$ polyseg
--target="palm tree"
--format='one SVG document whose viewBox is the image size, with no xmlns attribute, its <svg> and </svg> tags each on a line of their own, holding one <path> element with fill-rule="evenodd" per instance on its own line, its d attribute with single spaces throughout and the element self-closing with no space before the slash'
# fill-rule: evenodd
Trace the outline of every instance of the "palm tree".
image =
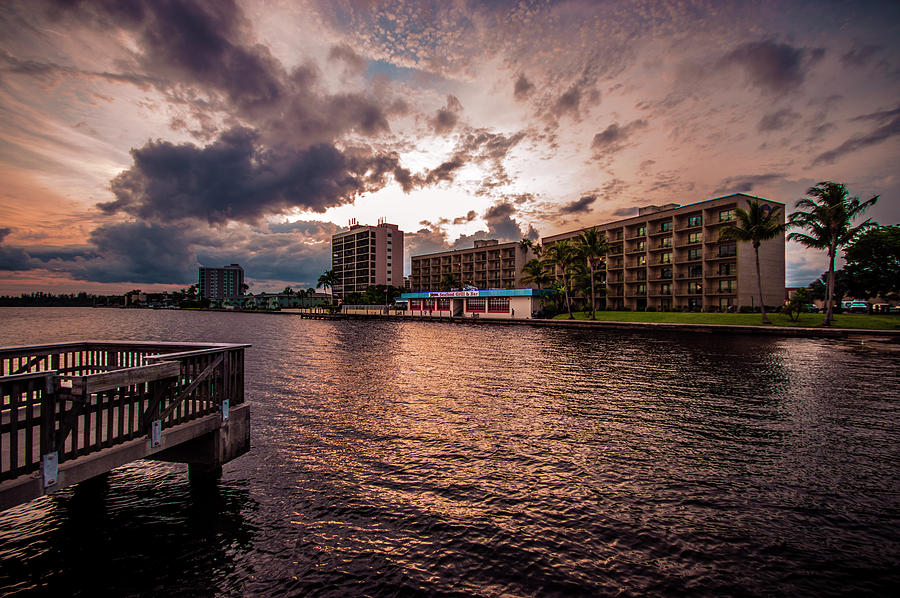
<svg viewBox="0 0 900 598">
<path fill-rule="evenodd" d="M 440 291 L 451 291 L 455 289 L 459 288 L 460 284 L 454 273 L 449 273 L 443 275 L 440 285 Z"/>
<path fill-rule="evenodd" d="M 523 238 L 520 242 L 520 247 L 527 250 L 530 249 L 538 259 L 540 259 L 543 251 L 543 247 L 539 244 L 535 244 L 531 239 L 527 238 Z"/>
<path fill-rule="evenodd" d="M 535 284 L 539 290 L 552 283 L 552 278 L 545 270 L 545 264 L 536 258 L 533 258 L 524 264 L 522 270 L 523 275 L 520 279 L 521 283 L 526 285 Z"/>
<path fill-rule="evenodd" d="M 761 279 L 761 272 L 759 262 L 759 248 L 762 242 L 772 239 L 779 235 L 785 228 L 778 217 L 778 213 L 781 208 L 761 204 L 758 200 L 748 200 L 748 211 L 741 208 L 735 208 L 736 224 L 729 224 L 720 231 L 719 240 L 724 241 L 730 240 L 744 242 L 751 241 L 755 254 L 758 294 L 762 316 L 762 322 L 767 325 L 772 323 L 767 316 L 762 292 Z"/>
<path fill-rule="evenodd" d="M 605 256 L 608 251 L 608 246 L 605 234 L 595 227 L 592 227 L 581 232 L 575 241 L 575 248 L 580 256 L 584 259 L 589 270 L 589 274 L 591 298 L 591 319 L 596 320 L 596 300 L 595 277 L 595 270 L 600 259 Z"/>
<path fill-rule="evenodd" d="M 877 195 L 862 203 L 857 196 L 850 199 L 848 190 L 844 184 L 826 181 L 808 189 L 806 193 L 807 197 L 800 199 L 795 207 L 804 209 L 790 214 L 787 227 L 805 229 L 807 233 L 793 232 L 787 236 L 787 240 L 794 241 L 808 247 L 828 251 L 829 265 L 826 298 L 826 314 L 822 326 L 829 326 L 833 319 L 833 302 L 835 271 L 835 258 L 838 250 L 854 241 L 865 229 L 877 225 L 868 219 L 857 226 L 851 226 L 853 221 L 867 209 L 879 200 Z"/>
<path fill-rule="evenodd" d="M 565 301 L 570 320 L 574 318 L 569 297 L 569 271 L 576 257 L 576 253 L 571 243 L 567 240 L 563 240 L 552 244 L 548 247 L 544 248 L 545 261 L 561 271 Z"/>
<path fill-rule="evenodd" d="M 317 286 L 326 289 L 326 292 L 330 288 L 332 291 L 332 303 L 333 301 L 333 290 L 335 285 L 338 281 L 337 276 L 334 272 L 332 268 L 324 272 L 317 280 Z"/>
</svg>

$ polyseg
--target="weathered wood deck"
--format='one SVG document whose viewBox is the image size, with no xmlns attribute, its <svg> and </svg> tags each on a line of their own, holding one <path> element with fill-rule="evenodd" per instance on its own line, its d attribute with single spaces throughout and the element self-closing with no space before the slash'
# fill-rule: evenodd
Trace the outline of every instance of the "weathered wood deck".
<svg viewBox="0 0 900 598">
<path fill-rule="evenodd" d="M 89 342 L 0 349 L 0 510 L 103 473 L 137 458 L 178 461 L 213 470 L 249 449 L 249 409 L 244 403 L 243 361 L 245 345 L 106 342 Z"/>
</svg>

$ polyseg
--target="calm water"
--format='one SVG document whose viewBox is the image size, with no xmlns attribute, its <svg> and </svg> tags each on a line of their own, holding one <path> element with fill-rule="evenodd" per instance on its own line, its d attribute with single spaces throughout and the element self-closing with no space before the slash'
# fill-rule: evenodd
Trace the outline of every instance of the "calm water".
<svg viewBox="0 0 900 598">
<path fill-rule="evenodd" d="M 0 514 L 0 594 L 32 590 L 55 595 L 401 595 L 564 596 L 575 595 L 888 595 L 900 586 L 900 357 L 849 342 L 703 335 L 657 335 L 426 323 L 305 321 L 292 316 L 119 310 L 0 308 L 0 346 L 86 339 L 120 339 L 249 342 L 247 392 L 252 408 L 252 453 L 228 464 L 217 488 L 191 491 L 183 466 L 140 462 L 113 471 L 107 493 L 67 490 Z"/>
</svg>

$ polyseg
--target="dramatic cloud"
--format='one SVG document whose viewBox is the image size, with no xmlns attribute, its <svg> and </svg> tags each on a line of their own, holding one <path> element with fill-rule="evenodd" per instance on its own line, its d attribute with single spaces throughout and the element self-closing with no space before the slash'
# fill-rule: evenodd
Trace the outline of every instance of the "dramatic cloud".
<svg viewBox="0 0 900 598">
<path fill-rule="evenodd" d="M 438 111 L 430 121 L 430 125 L 437 134 L 444 134 L 453 130 L 459 120 L 459 115 L 462 110 L 462 105 L 458 99 L 453 95 L 449 95 L 446 101 L 446 105 Z"/>
<path fill-rule="evenodd" d="M 282 154 L 275 150 L 267 150 L 256 145 L 257 134 L 250 129 L 238 128 L 226 132 L 214 143 L 203 148 L 190 144 L 175 145 L 164 141 L 150 142 L 142 148 L 132 150 L 134 165 L 114 179 L 111 186 L 117 200 L 99 205 L 107 213 L 124 212 L 139 218 L 167 221 L 189 218 L 207 219 L 210 223 L 221 224 L 230 220 L 255 221 L 266 215 L 300 209 L 321 212 L 330 207 L 350 202 L 361 193 L 384 186 L 384 175 L 399 167 L 396 157 L 356 154 L 324 144 Z"/>
<path fill-rule="evenodd" d="M 845 155 L 873 145 L 879 144 L 890 138 L 900 135 L 900 107 L 893 110 L 879 112 L 858 117 L 854 121 L 874 121 L 880 125 L 866 133 L 855 135 L 835 148 L 820 154 L 813 160 L 813 165 L 826 164 L 831 164 Z"/>
<path fill-rule="evenodd" d="M 518 100 L 526 100 L 535 88 L 535 85 L 528 80 L 524 74 L 519 74 L 514 85 L 514 97 Z"/>
<path fill-rule="evenodd" d="M 9 228 L 0 228 L 0 270 L 13 271 L 29 270 L 33 267 L 30 256 L 21 248 L 5 246 L 4 241 L 11 231 Z"/>
<path fill-rule="evenodd" d="M 564 205 L 559 210 L 560 214 L 569 215 L 574 214 L 589 213 L 592 204 L 597 200 L 597 196 L 593 194 L 589 194 L 583 196 L 577 200 Z"/>
<path fill-rule="evenodd" d="M 340 222 L 386 216 L 407 231 L 408 252 L 463 247 L 480 238 L 515 240 L 592 224 L 591 219 L 633 216 L 633 205 L 690 203 L 741 190 L 782 200 L 801 195 L 812 176 L 846 181 L 858 194 L 883 194 L 872 215 L 878 222 L 896 221 L 900 202 L 888 200 L 895 185 L 900 115 L 900 42 L 891 27 L 900 17 L 897 3 L 828 3 L 794 0 L 778 3 L 717 3 L 715 12 L 693 1 L 422 2 L 246 2 L 238 0 L 6 0 L 0 25 L 0 227 L 0 267 L 25 284 L 47 277 L 74 283 L 103 279 L 104 285 L 184 284 L 196 279 L 196 264 L 243 263 L 255 285 L 311 284 L 329 262 L 328 241 Z M 144 255 L 157 243 L 164 247 L 154 264 Z"/>
<path fill-rule="evenodd" d="M 810 50 L 768 40 L 763 41 L 749 42 L 740 45 L 722 58 L 721 64 L 727 66 L 738 66 L 744 70 L 751 84 L 765 91 L 773 93 L 784 93 L 794 90 L 803 84 L 809 66 L 819 60 L 825 52 L 821 49 Z"/>
<path fill-rule="evenodd" d="M 639 119 L 622 126 L 617 123 L 613 123 L 605 129 L 594 136 L 591 146 L 595 157 L 604 157 L 619 151 L 634 133 L 636 131 L 647 127 L 647 121 L 643 119 Z"/>
<path fill-rule="evenodd" d="M 471 210 L 463 217 L 458 217 L 453 220 L 453 225 L 458 225 L 473 221 L 477 217 L 477 213 L 473 210 Z"/>
<path fill-rule="evenodd" d="M 728 177 L 722 180 L 718 186 L 713 192 L 714 195 L 742 192 L 750 193 L 760 186 L 771 186 L 778 183 L 784 179 L 786 175 L 781 173 L 767 173 L 769 174 L 747 175 L 743 175 Z"/>
</svg>

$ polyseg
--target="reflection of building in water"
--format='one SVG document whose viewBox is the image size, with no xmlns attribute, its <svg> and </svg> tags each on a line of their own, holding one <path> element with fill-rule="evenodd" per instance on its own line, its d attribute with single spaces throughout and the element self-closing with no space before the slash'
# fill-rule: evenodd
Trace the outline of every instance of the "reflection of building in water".
<svg viewBox="0 0 900 598">
<path fill-rule="evenodd" d="M 460 318 L 530 319 L 542 309 L 542 298 L 552 294 L 552 291 L 533 289 L 494 289 L 487 290 L 452 291 L 442 292 L 421 292 L 403 293 L 397 302 L 406 305 L 405 315 L 414 316 L 434 316 Z"/>
<path fill-rule="evenodd" d="M 637 216 L 595 226 L 608 238 L 609 250 L 598 277 L 599 287 L 606 287 L 606 309 L 685 309 L 728 310 L 743 306 L 759 306 L 754 248 L 750 242 L 719 241 L 720 231 L 727 225 L 736 223 L 735 208 L 747 209 L 749 200 L 759 200 L 763 205 L 780 208 L 778 222 L 785 223 L 784 204 L 739 193 L 683 206 L 672 204 L 639 208 Z M 762 242 L 759 252 L 763 299 L 766 305 L 777 306 L 782 304 L 785 294 L 785 237 L 783 232 L 771 240 Z M 563 240 L 574 240 L 585 228 L 542 238 L 544 248 Z"/>
<path fill-rule="evenodd" d="M 403 286 L 404 241 L 402 232 L 397 225 L 381 221 L 375 226 L 360 225 L 353 219 L 349 229 L 332 236 L 332 269 L 336 277 L 333 293 L 336 298 L 343 298 L 351 292 L 364 292 L 369 286 L 380 285 Z"/>
</svg>

